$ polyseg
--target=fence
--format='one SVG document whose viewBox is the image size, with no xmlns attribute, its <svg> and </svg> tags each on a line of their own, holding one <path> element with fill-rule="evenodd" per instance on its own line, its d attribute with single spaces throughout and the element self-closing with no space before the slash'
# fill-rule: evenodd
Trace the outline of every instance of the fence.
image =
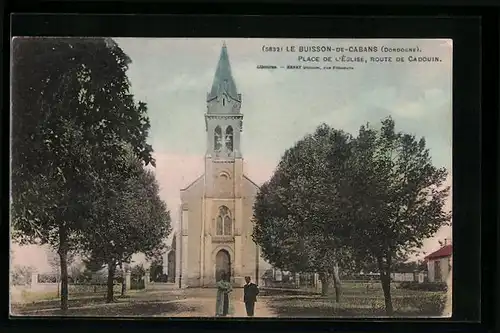
<svg viewBox="0 0 500 333">
<path fill-rule="evenodd" d="M 107 285 L 101 284 L 68 284 L 68 292 L 73 294 L 88 293 L 101 293 L 107 291 Z M 29 286 L 21 287 L 17 286 L 18 289 L 23 289 L 27 291 L 33 291 L 40 292 L 38 291 L 49 292 L 56 292 L 60 290 L 60 283 L 36 283 Z M 120 292 L 123 284 L 119 284 L 114 284 L 114 292 Z"/>
<path fill-rule="evenodd" d="M 265 274 L 262 278 L 259 284 L 265 288 L 278 289 L 299 290 L 309 292 L 320 292 L 322 288 L 322 284 L 317 273 L 297 273 L 283 272 L 279 274 L 279 281 L 276 280 L 276 274 Z M 341 276 L 341 283 L 345 284 L 347 283 L 367 285 L 367 289 L 373 287 L 373 284 L 380 281 L 378 274 L 365 274 L 363 275 Z M 391 273 L 391 279 L 396 285 L 402 282 L 414 282 L 419 284 L 424 283 L 427 279 L 426 274 L 422 272 L 413 272 L 411 273 Z"/>
</svg>

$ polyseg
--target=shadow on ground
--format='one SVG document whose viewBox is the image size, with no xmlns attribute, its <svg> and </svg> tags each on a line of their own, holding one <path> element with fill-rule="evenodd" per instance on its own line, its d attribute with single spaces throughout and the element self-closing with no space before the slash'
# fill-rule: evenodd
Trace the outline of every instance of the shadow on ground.
<svg viewBox="0 0 500 333">
<path fill-rule="evenodd" d="M 28 303 L 22 304 L 11 304 L 11 313 L 21 314 L 25 312 L 50 309 L 60 307 L 60 299 L 52 299 L 50 300 L 45 300 Z M 73 307 L 90 306 L 100 304 L 104 304 L 105 300 L 104 296 L 96 296 L 94 297 L 90 297 L 73 299 L 69 299 L 68 302 L 69 307 Z"/>
<path fill-rule="evenodd" d="M 169 313 L 189 312 L 198 310 L 196 308 L 187 304 L 173 303 L 143 302 L 136 302 L 132 303 L 117 303 L 91 308 L 70 308 L 65 314 L 61 310 L 39 311 L 35 311 L 28 314 L 30 316 L 67 316 L 76 317 L 81 316 L 104 317 L 140 317 L 163 316 L 168 317 Z M 21 312 L 20 315 L 24 315 Z"/>
<path fill-rule="evenodd" d="M 115 296 L 115 301 L 112 303 L 106 303 L 106 298 L 103 294 L 92 296 L 78 297 L 68 299 L 69 310 L 66 315 L 75 316 L 83 315 L 86 316 L 106 316 L 110 312 L 112 317 L 119 314 L 123 316 L 134 315 L 151 312 L 151 316 L 165 308 L 169 312 L 173 306 L 165 302 L 184 300 L 187 296 L 176 293 L 156 292 L 151 293 L 134 293 L 124 296 Z M 45 300 L 21 304 L 11 304 L 11 314 L 15 316 L 18 315 L 22 316 L 26 315 L 33 316 L 57 316 L 62 314 L 58 309 L 60 306 L 60 299 Z M 181 311 L 187 311 L 184 305 L 175 306 Z M 96 307 L 91 309 L 86 308 Z"/>
</svg>

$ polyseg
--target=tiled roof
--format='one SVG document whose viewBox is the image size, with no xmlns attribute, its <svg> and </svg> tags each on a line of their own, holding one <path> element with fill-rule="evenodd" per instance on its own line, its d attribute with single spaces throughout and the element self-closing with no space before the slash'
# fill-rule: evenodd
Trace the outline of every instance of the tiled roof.
<svg viewBox="0 0 500 333">
<path fill-rule="evenodd" d="M 452 255 L 452 244 L 450 244 L 444 246 L 438 250 L 430 254 L 425 257 L 426 260 L 436 259 L 446 257 L 448 257 Z"/>
</svg>

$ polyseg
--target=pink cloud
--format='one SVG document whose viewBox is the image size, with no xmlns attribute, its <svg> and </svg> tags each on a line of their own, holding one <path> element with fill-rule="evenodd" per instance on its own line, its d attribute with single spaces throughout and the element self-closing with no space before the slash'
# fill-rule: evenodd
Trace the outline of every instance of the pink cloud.
<svg viewBox="0 0 500 333">
<path fill-rule="evenodd" d="M 155 153 L 156 167 L 154 170 L 157 180 L 160 186 L 160 196 L 166 202 L 171 214 L 174 227 L 178 222 L 178 208 L 180 204 L 180 190 L 190 184 L 204 173 L 204 155 L 184 154 L 160 153 Z M 254 156 L 249 156 L 245 159 L 244 170 L 245 174 L 254 182 L 260 185 L 271 177 L 275 164 L 260 157 Z"/>
<path fill-rule="evenodd" d="M 29 245 L 21 246 L 11 241 L 11 248 L 13 255 L 11 258 L 11 271 L 13 266 L 26 266 L 34 268 L 38 273 L 49 273 L 53 271 L 49 264 L 47 254 L 48 246 L 33 245 Z"/>
<path fill-rule="evenodd" d="M 272 177 L 277 164 L 276 162 L 257 156 L 250 155 L 245 159 L 244 170 L 246 175 L 254 182 L 259 185 L 261 185 Z"/>
<path fill-rule="evenodd" d="M 155 153 L 156 165 L 154 171 L 160 187 L 160 196 L 167 204 L 172 216 L 173 221 L 177 219 L 177 210 L 180 203 L 180 190 L 190 184 L 203 173 L 205 168 L 203 155 L 185 154 Z M 260 185 L 271 177 L 275 164 L 265 160 L 261 157 L 248 156 L 245 160 L 245 173 L 251 180 Z"/>
<path fill-rule="evenodd" d="M 172 224 L 175 228 L 178 222 L 178 208 L 180 204 L 180 190 L 188 185 L 204 172 L 204 161 L 203 156 L 186 154 L 177 154 L 155 153 L 154 156 L 156 160 L 156 167 L 154 171 L 158 182 L 160 186 L 160 197 L 166 202 L 171 214 Z"/>
</svg>

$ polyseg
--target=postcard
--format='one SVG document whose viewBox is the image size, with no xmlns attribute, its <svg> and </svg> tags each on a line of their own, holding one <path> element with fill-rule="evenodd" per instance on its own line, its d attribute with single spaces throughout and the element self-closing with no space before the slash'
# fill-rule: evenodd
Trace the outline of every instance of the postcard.
<svg viewBox="0 0 500 333">
<path fill-rule="evenodd" d="M 451 315 L 452 241 L 451 237 L 452 153 L 452 39 L 434 39 L 79 38 L 44 38 L 18 37 L 12 40 L 12 162 L 10 298 L 11 316 L 196 317 L 355 318 L 389 317 L 446 317 Z"/>
</svg>

